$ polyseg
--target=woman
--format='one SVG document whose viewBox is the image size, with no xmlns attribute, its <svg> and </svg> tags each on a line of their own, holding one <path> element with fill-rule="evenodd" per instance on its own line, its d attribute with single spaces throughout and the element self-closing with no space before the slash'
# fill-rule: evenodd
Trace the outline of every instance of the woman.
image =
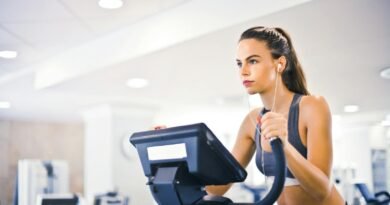
<svg viewBox="0 0 390 205">
<path fill-rule="evenodd" d="M 328 105 L 323 97 L 309 95 L 303 71 L 297 57 L 290 38 L 285 31 L 280 28 L 255 27 L 247 30 L 242 34 L 238 44 L 237 63 L 243 84 L 249 94 L 259 94 L 264 105 L 264 109 L 256 109 L 247 114 L 241 125 L 232 153 L 241 165 L 246 167 L 256 151 L 256 163 L 261 171 L 272 180 L 273 168 L 272 155 L 269 140 L 274 137 L 279 137 L 282 141 L 287 163 L 288 171 L 285 186 L 278 200 L 278 205 L 343 205 L 345 202 L 332 183 L 330 179 L 332 164 L 331 114 Z M 222 195 L 229 189 L 230 185 L 224 186 L 207 186 L 207 193 L 214 195 Z M 257 126 L 252 122 L 257 118 Z"/>
</svg>

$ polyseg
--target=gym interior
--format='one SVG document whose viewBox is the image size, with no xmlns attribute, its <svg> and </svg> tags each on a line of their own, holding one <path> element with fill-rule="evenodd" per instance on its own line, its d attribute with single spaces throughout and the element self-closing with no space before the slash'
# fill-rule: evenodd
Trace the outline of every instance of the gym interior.
<svg viewBox="0 0 390 205">
<path fill-rule="evenodd" d="M 238 40 L 241 33 L 248 28 L 255 26 L 281 27 L 290 34 L 307 79 L 307 85 L 311 94 L 324 96 L 332 113 L 332 133 L 333 155 L 331 179 L 348 204 L 389 204 L 390 178 L 390 58 L 390 0 L 296 0 L 284 1 L 248 0 L 244 1 L 224 0 L 138 0 L 100 0 L 80 1 L 76 0 L 30 1 L 0 1 L 0 205 L 87 204 L 158 205 L 152 194 L 137 149 L 129 140 L 134 133 L 151 130 L 156 126 L 174 127 L 198 123 L 206 124 L 228 151 L 232 149 L 242 120 L 250 110 L 263 105 L 258 95 L 248 95 L 242 85 L 235 60 Z M 266 178 L 259 171 L 253 159 L 246 168 L 247 176 L 244 181 L 235 183 L 225 196 L 236 202 L 251 203 L 267 195 Z M 179 153 L 182 147 L 171 147 L 168 153 Z"/>
</svg>

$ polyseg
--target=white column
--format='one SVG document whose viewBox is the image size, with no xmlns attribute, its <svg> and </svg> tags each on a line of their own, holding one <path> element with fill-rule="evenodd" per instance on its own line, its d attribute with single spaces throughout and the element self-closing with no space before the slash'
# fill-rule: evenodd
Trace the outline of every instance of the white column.
<svg viewBox="0 0 390 205">
<path fill-rule="evenodd" d="M 107 105 L 102 105 L 100 106 L 94 107 L 84 111 L 83 115 L 85 126 L 84 172 L 84 192 L 88 204 L 92 204 L 95 195 L 107 192 L 113 190 L 112 171 L 112 121 L 112 113 L 111 108 Z"/>
<path fill-rule="evenodd" d="M 390 171 L 390 127 L 386 127 L 386 131 L 385 132 L 386 138 L 387 154 L 387 174 L 388 172 L 387 181 L 387 190 L 390 190 L 390 173 L 389 175 Z"/>
<path fill-rule="evenodd" d="M 6 204 L 7 200 L 7 186 L 5 186 L 9 177 L 10 173 L 8 173 L 9 171 L 9 141 L 9 131 L 10 123 L 6 121 L 1 121 L 0 119 L 0 184 L 2 185 L 0 188 L 0 204 Z M 15 179 L 9 179 L 13 182 L 14 182 Z"/>
<path fill-rule="evenodd" d="M 129 138 L 133 132 L 148 130 L 152 127 L 153 117 L 155 109 L 142 107 L 132 106 L 132 107 L 101 105 L 85 110 L 83 113 L 85 124 L 85 190 L 85 194 L 88 204 L 92 204 L 94 196 L 109 191 L 118 190 L 120 194 L 129 196 L 131 204 L 153 204 L 153 200 L 149 189 L 146 185 L 147 180 L 143 172 L 136 150 L 129 142 Z"/>
</svg>

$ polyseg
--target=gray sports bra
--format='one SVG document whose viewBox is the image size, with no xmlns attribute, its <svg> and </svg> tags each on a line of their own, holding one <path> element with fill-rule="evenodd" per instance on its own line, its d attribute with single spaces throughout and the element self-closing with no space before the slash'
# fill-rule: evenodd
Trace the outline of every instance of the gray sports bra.
<svg viewBox="0 0 390 205">
<path fill-rule="evenodd" d="M 299 119 L 299 103 L 301 99 L 302 95 L 298 94 L 294 94 L 292 102 L 290 106 L 288 121 L 288 140 L 291 144 L 303 157 L 307 158 L 307 148 L 303 144 L 299 135 L 298 123 Z M 256 164 L 258 168 L 261 172 L 267 176 L 274 176 L 274 163 L 275 165 L 273 154 L 272 152 L 262 152 L 260 136 L 260 128 L 257 124 L 255 135 L 256 147 Z M 295 178 L 288 168 L 287 173 L 287 177 L 291 178 Z M 259 115 L 263 115 L 269 111 L 264 108 Z M 264 173 L 262 162 L 264 158 L 264 167 L 265 171 Z M 264 153 L 264 157 L 262 158 L 262 153 Z"/>
</svg>

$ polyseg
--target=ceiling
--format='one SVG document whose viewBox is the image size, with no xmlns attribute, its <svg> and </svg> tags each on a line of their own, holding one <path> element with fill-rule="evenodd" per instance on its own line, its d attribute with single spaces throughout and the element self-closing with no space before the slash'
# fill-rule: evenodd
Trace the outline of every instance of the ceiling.
<svg viewBox="0 0 390 205">
<path fill-rule="evenodd" d="M 217 106 L 222 102 L 228 105 L 242 106 L 242 99 L 245 95 L 238 77 L 234 61 L 237 40 L 241 32 L 250 26 L 261 25 L 283 27 L 290 33 L 307 77 L 310 92 L 326 97 L 334 114 L 341 114 L 344 104 L 358 104 L 362 112 L 385 113 L 390 110 L 390 80 L 380 79 L 379 72 L 390 65 L 390 12 L 390 1 L 386 0 L 304 0 L 284 1 L 246 0 L 242 1 L 228 0 L 126 0 L 123 8 L 116 10 L 105 10 L 98 7 L 96 0 L 42 0 L 28 1 L 14 0 L 0 2 L 0 50 L 17 50 L 20 54 L 15 60 L 0 59 L 0 101 L 11 101 L 11 109 L 0 109 L 0 118 L 63 120 L 79 120 L 81 111 L 100 104 L 126 105 L 136 108 L 159 109 L 172 105 L 205 104 Z M 126 80 L 132 77 L 149 78 L 150 86 L 140 89 L 132 89 L 125 86 Z"/>
</svg>

